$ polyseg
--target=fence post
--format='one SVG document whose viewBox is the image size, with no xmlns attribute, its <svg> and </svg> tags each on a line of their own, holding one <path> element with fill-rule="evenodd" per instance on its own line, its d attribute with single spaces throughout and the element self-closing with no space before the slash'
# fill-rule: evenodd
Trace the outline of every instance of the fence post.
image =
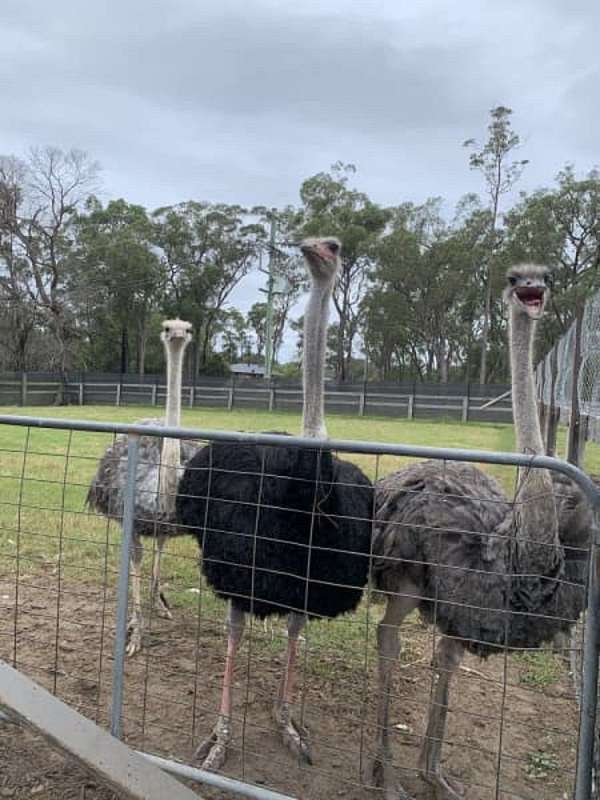
<svg viewBox="0 0 600 800">
<path fill-rule="evenodd" d="M 122 710 L 125 654 L 127 633 L 128 601 L 130 558 L 131 545 L 135 515 L 135 497 L 139 442 L 139 434 L 129 433 L 128 438 L 127 479 L 123 510 L 119 579 L 118 581 L 117 610 L 114 650 L 111 709 L 111 734 L 117 738 L 121 738 L 122 732 Z"/>
<path fill-rule="evenodd" d="M 79 406 L 83 406 L 84 404 L 84 377 L 80 375 L 80 378 L 78 390 L 78 398 Z"/>
<path fill-rule="evenodd" d="M 189 408 L 193 408 L 195 401 L 195 387 L 196 386 L 192 385 L 189 388 L 190 392 L 189 397 Z"/>
<path fill-rule="evenodd" d="M 366 380 L 363 384 L 362 392 L 359 397 L 359 416 L 364 416 L 365 412 L 367 385 Z"/>
<path fill-rule="evenodd" d="M 21 378 L 21 406 L 27 406 L 27 373 L 24 371 L 22 371 Z"/>
<path fill-rule="evenodd" d="M 232 376 L 231 383 L 229 388 L 228 397 L 228 403 L 227 407 L 229 411 L 233 410 L 234 405 L 235 385 L 235 378 L 236 377 Z"/>
<path fill-rule="evenodd" d="M 117 407 L 120 406 L 121 402 L 121 391 L 122 385 L 120 381 L 116 386 L 116 395 L 115 404 Z"/>
<path fill-rule="evenodd" d="M 151 403 L 154 408 L 157 404 L 158 381 L 156 378 L 152 387 L 152 394 Z"/>
<path fill-rule="evenodd" d="M 273 381 L 271 381 L 269 391 L 269 397 L 268 410 L 273 412 L 275 405 L 275 387 Z"/>
<path fill-rule="evenodd" d="M 408 419 L 414 419 L 415 391 L 415 384 L 413 383 L 412 393 L 408 396 L 408 406 L 407 415 Z"/>
<path fill-rule="evenodd" d="M 595 738 L 595 728 L 597 709 L 598 681 L 598 664 L 600 653 L 600 576 L 598 570 L 598 563 L 600 542 L 597 537 L 592 539 L 585 626 L 582 677 L 582 686 L 579 741 L 578 745 L 575 793 L 575 800 L 590 800 L 592 787 L 592 774 Z M 600 513 L 597 506 L 594 512 L 594 528 L 597 532 L 600 520 Z"/>
</svg>

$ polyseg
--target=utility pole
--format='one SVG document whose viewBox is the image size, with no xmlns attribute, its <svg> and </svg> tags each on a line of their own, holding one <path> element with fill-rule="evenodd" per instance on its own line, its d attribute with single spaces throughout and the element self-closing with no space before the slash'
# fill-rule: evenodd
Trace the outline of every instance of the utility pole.
<svg viewBox="0 0 600 800">
<path fill-rule="evenodd" d="M 267 293 L 267 303 L 265 329 L 265 379 L 270 380 L 272 376 L 273 356 L 274 358 L 273 345 L 273 321 L 274 277 L 275 247 L 276 233 L 276 209 L 272 208 L 270 214 L 270 229 L 269 258 L 267 272 L 268 277 L 267 286 L 267 290 L 260 290 Z"/>
</svg>

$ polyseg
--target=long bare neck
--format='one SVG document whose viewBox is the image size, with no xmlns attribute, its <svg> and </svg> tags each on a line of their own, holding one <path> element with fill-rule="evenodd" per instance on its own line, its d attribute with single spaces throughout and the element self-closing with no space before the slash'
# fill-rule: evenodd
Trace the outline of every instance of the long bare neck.
<svg viewBox="0 0 600 800">
<path fill-rule="evenodd" d="M 304 317 L 303 389 L 303 417 L 302 432 L 305 437 L 318 438 L 326 438 L 327 434 L 324 415 L 324 379 L 328 317 L 330 300 L 333 288 L 333 281 L 317 281 L 313 279 L 311 290 Z"/>
<path fill-rule="evenodd" d="M 511 310 L 509 325 L 513 414 L 517 443 L 517 449 L 521 452 L 544 455 L 544 447 L 537 409 L 533 365 L 533 343 L 536 323 L 514 307 Z"/>
<path fill-rule="evenodd" d="M 181 464 L 181 450 L 180 439 L 168 438 L 162 439 L 159 482 L 160 488 L 160 505 L 163 513 L 170 515 L 175 514 L 175 496 L 179 479 L 178 468 Z M 165 347 L 167 367 L 167 385 L 165 425 L 175 427 L 180 426 L 181 416 L 181 410 L 182 370 L 185 347 L 180 344 L 173 346 L 166 342 Z"/>
<path fill-rule="evenodd" d="M 544 574 L 551 571 L 560 555 L 557 512 L 554 500 L 552 481 L 548 470 L 536 469 L 520 471 L 517 505 L 520 522 L 517 529 L 521 566 L 532 572 Z M 517 449 L 521 452 L 534 455 L 544 455 L 544 447 L 537 409 L 533 365 L 533 344 L 536 323 L 513 307 L 509 321 L 513 413 L 517 444 Z"/>
</svg>

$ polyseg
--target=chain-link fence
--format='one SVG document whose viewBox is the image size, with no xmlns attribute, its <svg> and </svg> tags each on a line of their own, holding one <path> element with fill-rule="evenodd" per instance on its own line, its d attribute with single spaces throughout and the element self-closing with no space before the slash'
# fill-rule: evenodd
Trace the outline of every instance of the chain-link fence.
<svg viewBox="0 0 600 800">
<path fill-rule="evenodd" d="M 429 797 L 423 779 L 438 781 L 441 744 L 445 771 L 461 781 L 467 800 L 589 798 L 597 667 L 597 594 L 595 570 L 588 570 L 596 549 L 591 521 L 579 538 L 556 545 L 522 529 L 532 504 L 516 492 L 518 467 L 531 479 L 551 471 L 561 530 L 571 536 L 578 507 L 590 521 L 600 494 L 584 472 L 548 457 L 347 441 L 318 442 L 289 436 L 199 431 L 0 416 L 0 657 L 170 771 L 201 782 L 203 796 L 215 799 L 239 794 L 264 800 L 331 800 L 334 796 L 364 800 L 382 795 L 382 777 L 392 773 L 413 797 Z M 190 528 L 175 521 L 162 562 L 161 588 L 169 599 L 168 615 L 149 589 L 159 536 L 146 535 L 141 574 L 142 649 L 126 657 L 136 594 L 130 590 L 129 558 L 138 523 L 149 523 L 142 498 L 160 488 L 141 479 L 147 467 L 157 466 L 148 441 L 166 436 L 192 440 L 209 455 L 197 468 L 207 473 Z M 315 533 L 322 524 L 337 537 L 366 518 L 331 507 L 332 492 L 365 488 L 356 478 L 327 477 L 321 456 L 307 462 L 316 473 L 306 479 L 270 457 L 281 447 L 291 454 L 329 453 L 360 468 L 372 483 L 387 475 L 380 502 L 375 498 L 376 534 L 367 552 L 342 547 L 342 565 L 358 556 L 377 562 L 369 585 L 354 585 L 348 576 L 319 573 L 319 562 L 332 554 Z M 585 642 L 583 711 L 580 715 L 566 664 L 535 631 L 570 628 L 587 601 L 592 602 Z M 83 501 L 107 446 L 127 478 L 121 501 L 106 516 L 86 509 Z M 233 666 L 225 601 L 210 588 L 206 562 L 198 575 L 199 558 L 234 568 L 226 596 L 251 608 Z M 223 714 L 222 683 L 233 692 L 226 763 L 209 772 L 193 754 Z M 309 599 L 314 587 L 326 586 L 334 604 L 346 590 L 358 592 L 355 609 L 343 614 L 315 614 Z M 272 708 L 289 688 L 279 683 L 292 654 L 296 663 L 293 730 Z M 290 608 L 271 616 L 257 613 L 272 584 L 290 586 Z M 388 477 L 417 459 L 432 459 L 435 466 L 396 491 Z M 304 480 L 316 496 L 308 511 L 281 488 Z M 10 777 L 18 771 L 1 740 L 15 736 L 0 724 L 0 774 Z M 286 623 L 286 611 L 311 617 L 296 638 L 297 652 L 289 649 L 295 629 Z M 238 467 L 226 473 L 218 461 L 219 451 L 244 455 Z M 399 516 L 399 504 L 414 502 L 426 512 L 410 520 Z M 272 562 L 269 554 L 278 547 L 298 549 L 292 561 Z M 530 546 L 549 566 L 545 572 L 522 558 Z M 311 761 L 294 740 L 292 730 L 311 741 Z M 447 661 L 449 643 L 459 644 L 465 658 Z M 307 541 L 294 541 L 293 529 L 303 518 Z M 221 506 L 234 515 L 221 524 L 213 509 Z M 306 582 L 299 603 L 291 589 L 300 578 Z M 249 541 L 252 561 L 236 561 Z M 282 495 L 276 504 L 266 488 Z M 394 617 L 399 602 L 407 614 Z"/>
<path fill-rule="evenodd" d="M 576 314 L 576 318 L 568 330 L 536 368 L 536 379 L 539 399 L 549 416 L 554 413 L 558 419 L 568 425 L 578 424 L 577 435 L 582 443 L 588 440 L 600 442 L 600 292 L 587 299 L 583 308 Z M 577 404 L 573 408 L 574 398 Z"/>
</svg>

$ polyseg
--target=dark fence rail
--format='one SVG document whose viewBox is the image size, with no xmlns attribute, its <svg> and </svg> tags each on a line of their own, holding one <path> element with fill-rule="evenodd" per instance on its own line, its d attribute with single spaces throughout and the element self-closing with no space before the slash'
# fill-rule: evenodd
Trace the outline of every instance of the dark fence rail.
<svg viewBox="0 0 600 800">
<path fill-rule="evenodd" d="M 350 384 L 327 383 L 325 393 L 327 412 L 360 415 L 414 418 L 442 418 L 464 421 L 510 422 L 511 418 L 511 402 L 508 385 L 502 384 L 479 385 L 462 383 L 442 384 L 370 382 Z M 61 402 L 78 405 L 164 406 L 166 394 L 164 376 L 117 375 L 105 373 L 71 374 L 66 381 L 51 373 L 32 372 L 28 373 L 0 373 L 0 406 L 44 406 Z M 299 381 L 280 379 L 269 381 L 255 378 L 235 380 L 211 377 L 199 377 L 195 383 L 185 382 L 182 389 L 182 405 L 192 408 L 209 407 L 300 411 L 302 403 L 302 387 Z"/>
</svg>

